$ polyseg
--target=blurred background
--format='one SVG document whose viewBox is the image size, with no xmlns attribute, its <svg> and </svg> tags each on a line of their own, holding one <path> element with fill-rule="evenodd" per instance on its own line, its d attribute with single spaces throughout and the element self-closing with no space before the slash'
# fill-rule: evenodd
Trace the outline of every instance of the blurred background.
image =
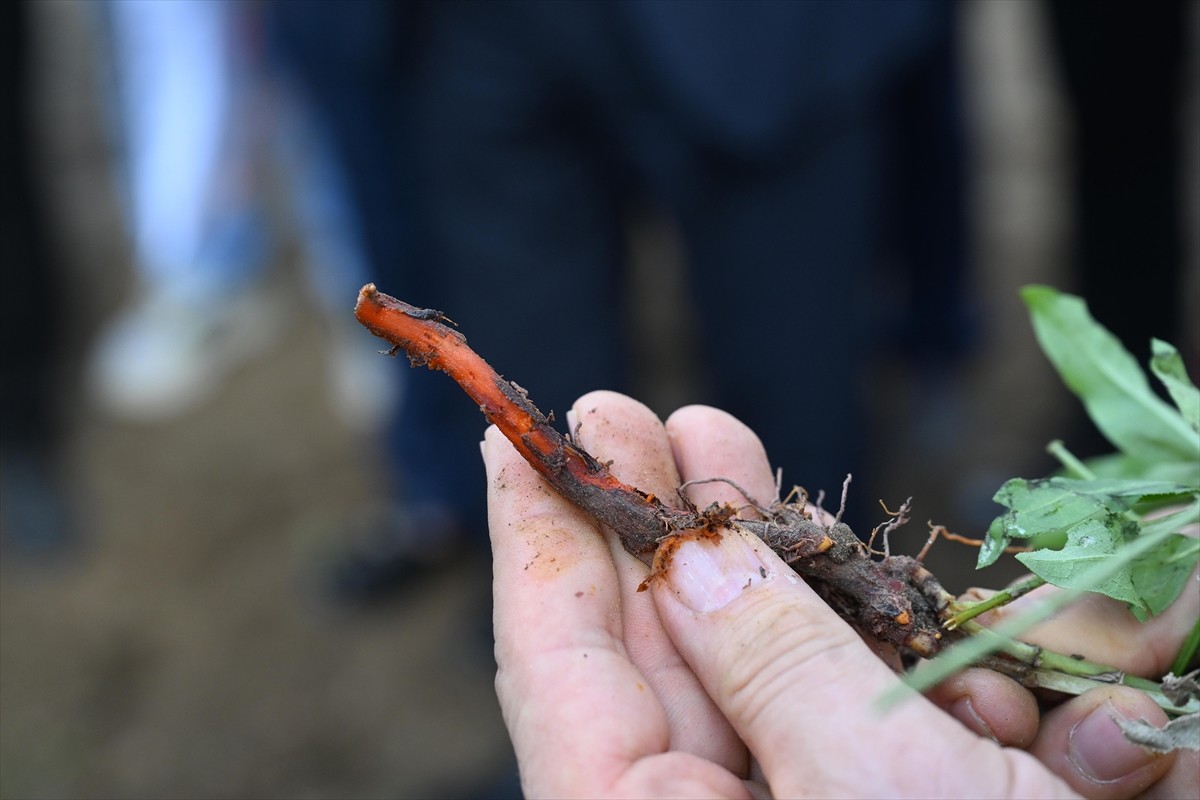
<svg viewBox="0 0 1200 800">
<path fill-rule="evenodd" d="M 0 797 L 517 797 L 520 791 L 492 686 L 489 570 L 477 449 L 484 422 L 447 379 L 384 357 L 351 318 L 362 283 L 453 316 L 482 355 L 560 418 L 574 397 L 596 387 L 628 390 L 664 416 L 683 403 L 710 402 L 734 410 L 761 433 L 785 480 L 835 496 L 851 471 L 849 516 L 861 530 L 912 495 L 915 522 L 894 535 L 893 549 L 916 552 L 931 520 L 978 537 L 997 510 L 989 498 L 1006 478 L 1052 470 L 1043 445 L 1057 437 L 1082 456 L 1105 449 L 1038 351 L 1017 291 L 1032 281 L 1082 293 L 1144 363 L 1151 334 L 1178 343 L 1194 376 L 1200 366 L 1200 17 L 1196 5 L 1062 2 L 699 4 L 288 2 L 72 2 L 4 3 L 6 117 L 0 475 Z M 951 590 L 1004 583 L 1018 573 L 1010 562 L 976 578 L 971 549 L 942 542 L 928 561 Z"/>
</svg>

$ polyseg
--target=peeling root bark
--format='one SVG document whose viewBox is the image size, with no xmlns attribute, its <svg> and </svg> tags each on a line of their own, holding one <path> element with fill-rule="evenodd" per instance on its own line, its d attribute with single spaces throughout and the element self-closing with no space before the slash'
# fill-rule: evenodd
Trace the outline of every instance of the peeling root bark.
<svg viewBox="0 0 1200 800">
<path fill-rule="evenodd" d="M 472 398 L 489 422 L 495 424 L 533 468 L 561 495 L 615 531 L 628 551 L 653 567 L 650 580 L 668 564 L 678 534 L 697 531 L 716 536 L 733 525 L 757 535 L 815 587 L 832 607 L 856 627 L 879 640 L 928 658 L 945 644 L 940 618 L 952 599 L 935 578 L 914 559 L 895 555 L 877 562 L 849 527 L 839 522 L 827 526 L 814 521 L 803 505 L 777 503 L 765 511 L 765 519 L 739 519 L 729 506 L 671 508 L 655 497 L 620 481 L 603 464 L 558 432 L 518 385 L 502 378 L 467 345 L 465 337 L 445 323 L 453 324 L 442 312 L 415 307 L 382 293 L 369 283 L 359 293 L 354 315 L 369 331 L 392 344 L 391 355 L 405 350 L 411 363 L 446 372 Z"/>
</svg>

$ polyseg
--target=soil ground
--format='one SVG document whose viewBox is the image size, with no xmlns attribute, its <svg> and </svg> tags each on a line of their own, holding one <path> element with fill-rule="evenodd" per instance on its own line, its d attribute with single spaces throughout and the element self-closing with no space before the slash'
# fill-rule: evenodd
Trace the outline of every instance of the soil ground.
<svg viewBox="0 0 1200 800">
<path fill-rule="evenodd" d="M 127 289 L 128 252 L 111 187 L 111 149 L 100 128 L 84 3 L 43 4 L 36 14 L 50 183 L 66 261 L 80 290 L 72 295 L 75 355 L 64 367 L 64 392 L 74 421 L 67 462 L 83 534 L 80 548 L 54 563 L 24 562 L 6 555 L 0 587 L 0 797 L 416 797 L 484 795 L 501 792 L 510 754 L 491 684 L 488 565 L 467 563 L 373 613 L 344 613 L 320 601 L 312 577 L 340 520 L 372 496 L 377 455 L 368 444 L 338 425 L 326 402 L 321 325 L 301 313 L 271 352 L 234 376 L 201 411 L 165 426 L 122 426 L 94 412 L 79 395 L 78 369 L 90 338 Z M 894 388 L 879 409 L 886 432 L 878 450 L 883 498 L 917 497 L 917 512 L 959 528 L 976 525 L 991 494 L 1005 478 L 1027 471 L 1067 417 L 1069 402 L 1039 355 L 1016 297 L 1017 286 L 1032 280 L 1065 285 L 1064 135 L 1055 86 L 1034 4 L 973 3 L 964 25 L 978 138 L 976 216 L 979 295 L 986 300 L 988 336 L 963 373 L 944 385 L 919 385 L 899 366 L 880 365 L 879 380 Z M 640 240 L 645 280 L 667 281 L 670 243 L 655 233 Z M 931 566 L 964 589 L 972 554 L 944 544 L 935 549 Z M 277 277 L 279 292 L 305 306 L 294 264 L 283 263 Z M 655 408 L 683 401 L 664 366 L 655 390 Z M 670 356 L 670 336 L 651 327 L 658 349 Z"/>
</svg>

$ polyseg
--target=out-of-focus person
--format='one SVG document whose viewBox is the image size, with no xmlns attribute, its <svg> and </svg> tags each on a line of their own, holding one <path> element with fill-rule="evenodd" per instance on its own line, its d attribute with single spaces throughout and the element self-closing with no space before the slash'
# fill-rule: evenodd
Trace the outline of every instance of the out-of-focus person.
<svg viewBox="0 0 1200 800">
<path fill-rule="evenodd" d="M 4 253 L 0 276 L 0 543 L 6 552 L 32 558 L 58 555 L 76 537 L 76 520 L 64 476 L 63 449 L 66 431 L 65 406 L 61 396 L 63 316 L 71 301 L 62 294 L 63 284 L 59 255 L 54 248 L 45 196 L 35 170 L 39 161 L 30 112 L 30 37 L 29 2 L 3 3 L 2 37 L 4 121 L 0 154 L 4 201 L 0 237 Z"/>
<path fill-rule="evenodd" d="M 630 339 L 627 220 L 641 208 L 652 207 L 669 217 L 682 243 L 702 375 L 699 399 L 729 409 L 759 430 L 788 481 L 835 496 L 848 472 L 863 480 L 871 431 L 865 403 L 864 364 L 883 338 L 905 345 L 931 369 L 945 369 L 968 348 L 971 323 L 964 229 L 964 160 L 954 47 L 954 4 L 916 1 L 883 3 L 497 2 L 424 4 L 412 97 L 415 222 L 422 262 L 396 294 L 417 304 L 446 310 L 499 371 L 520 381 L 545 411 L 560 411 L 583 390 L 629 387 L 637 342 Z M 448 382 L 413 376 L 431 386 L 428 396 L 404 405 L 392 442 L 401 464 L 410 465 L 409 493 L 461 520 L 461 528 L 483 547 L 482 474 L 469 454 L 479 433 L 474 411 Z M 851 519 L 866 520 L 870 503 L 852 498 Z M 818 390 L 806 378 L 822 375 Z"/>
<path fill-rule="evenodd" d="M 134 259 L 134 284 L 129 303 L 102 332 L 91 360 L 90 385 L 101 408 L 121 418 L 141 422 L 168 421 L 199 406 L 242 363 L 266 351 L 287 322 L 278 295 L 265 280 L 280 236 L 271 223 L 267 186 L 270 167 L 279 166 L 304 251 L 315 306 L 328 319 L 330 388 L 335 410 L 347 424 L 360 429 L 376 428 L 394 407 L 399 378 L 368 353 L 366 339 L 345 313 L 346 303 L 370 272 L 341 166 L 332 155 L 322 123 L 304 107 L 264 45 L 261 4 L 173 0 L 111 0 L 103 5 L 114 77 L 114 117 L 120 143 L 125 206 Z"/>
</svg>

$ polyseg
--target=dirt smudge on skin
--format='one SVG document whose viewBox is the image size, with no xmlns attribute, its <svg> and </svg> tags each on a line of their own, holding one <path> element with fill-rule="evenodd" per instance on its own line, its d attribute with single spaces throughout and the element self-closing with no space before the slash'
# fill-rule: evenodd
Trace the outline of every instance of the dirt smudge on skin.
<svg viewBox="0 0 1200 800">
<path fill-rule="evenodd" d="M 520 521 L 514 525 L 514 533 L 525 542 L 531 553 L 525 560 L 525 570 L 533 580 L 549 580 L 571 571 L 588 560 L 590 553 L 580 542 L 578 530 L 551 523 L 546 518 L 535 518 Z"/>
<path fill-rule="evenodd" d="M 684 531 L 673 535 L 664 540 L 656 550 L 650 572 L 646 578 L 638 587 L 637 592 L 645 591 L 656 579 L 665 576 L 679 547 L 686 541 L 701 541 L 718 542 L 723 537 L 722 528 L 711 526 L 706 528 Z"/>
</svg>

